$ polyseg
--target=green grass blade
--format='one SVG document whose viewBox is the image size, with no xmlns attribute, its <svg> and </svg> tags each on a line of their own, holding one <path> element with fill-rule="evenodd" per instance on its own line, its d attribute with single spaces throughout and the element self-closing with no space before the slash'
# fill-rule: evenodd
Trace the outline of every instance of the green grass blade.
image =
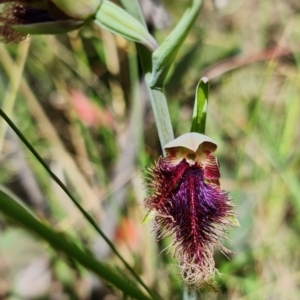
<svg viewBox="0 0 300 300">
<path fill-rule="evenodd" d="M 23 227 L 31 231 L 49 243 L 53 248 L 69 257 L 71 257 L 86 268 L 112 284 L 125 293 L 137 299 L 146 300 L 151 299 L 146 296 L 132 283 L 127 280 L 124 280 L 124 277 L 117 274 L 106 265 L 100 262 L 90 255 L 78 247 L 75 243 L 70 240 L 66 234 L 56 232 L 48 225 L 41 221 L 27 208 L 17 200 L 5 191 L 0 189 L 0 211 L 6 216 L 20 224 Z"/>
<path fill-rule="evenodd" d="M 157 88 L 162 88 L 167 75 L 169 70 L 172 65 L 177 54 L 180 48 L 188 34 L 196 19 L 198 15 L 202 4 L 202 0 L 193 0 L 192 5 L 188 8 L 180 21 L 173 31 L 161 45 L 153 54 L 153 69 L 152 76 L 150 80 L 150 86 Z"/>
<path fill-rule="evenodd" d="M 202 78 L 201 78 L 198 84 L 196 89 L 195 100 L 193 115 L 191 130 L 191 132 L 197 132 L 203 134 L 205 133 L 206 121 L 207 111 L 209 92 L 209 82 L 208 78 L 204 77 Z"/>
<path fill-rule="evenodd" d="M 150 295 L 152 293 L 142 280 L 130 266 L 121 255 L 110 240 L 99 227 L 92 217 L 88 213 L 80 204 L 70 192 L 64 184 L 52 171 L 43 159 L 33 147 L 30 143 L 15 125 L 5 113 L 1 108 L 0 111 L 0 115 L 9 125 L 27 147 L 41 164 L 46 170 L 52 178 L 62 189 L 69 197 L 75 205 L 78 208 L 85 218 L 91 225 L 100 235 L 105 241 L 109 246 L 110 248 L 122 262 L 135 279 L 147 290 Z"/>
</svg>

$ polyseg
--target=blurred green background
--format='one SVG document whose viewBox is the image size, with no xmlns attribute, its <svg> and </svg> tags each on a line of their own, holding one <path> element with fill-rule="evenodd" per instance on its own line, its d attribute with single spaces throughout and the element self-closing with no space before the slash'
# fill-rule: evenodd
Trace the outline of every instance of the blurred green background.
<svg viewBox="0 0 300 300">
<path fill-rule="evenodd" d="M 205 1 L 197 22 L 177 57 L 168 78 L 165 90 L 176 137 L 190 130 L 195 89 L 200 78 L 207 75 L 211 84 L 206 133 L 218 143 L 217 155 L 221 165 L 223 189 L 229 191 L 237 206 L 236 211 L 241 227 L 230 231 L 231 249 L 236 253 L 229 259 L 215 252 L 216 265 L 222 275 L 217 279 L 221 294 L 199 291 L 198 299 L 300 299 L 300 220 L 299 216 L 300 196 L 300 2 L 295 0 L 273 1 L 214 0 Z M 168 239 L 157 243 L 150 223 L 140 226 L 145 213 L 142 203 L 147 194 L 143 181 L 146 168 L 162 155 L 150 103 L 142 79 L 136 72 L 137 61 L 134 45 L 99 29 L 86 27 L 80 31 L 60 36 L 35 36 L 17 45 L 0 45 L 0 99 L 2 107 L 52 169 L 81 201 L 82 205 L 97 219 L 103 230 L 113 241 L 121 253 L 148 285 L 159 292 L 164 299 L 182 299 L 182 286 L 176 265 L 169 252 L 160 253 L 169 243 Z M 0 215 L 0 299 L 122 299 L 121 295 L 107 287 L 88 272 L 72 262 L 62 258 L 44 243 Z M 0 120 L 0 183 L 11 190 L 36 211 L 38 215 L 49 220 L 55 229 L 65 231 L 85 243 L 101 259 L 111 262 L 117 269 L 122 267 L 63 192 L 2 120 Z M 163 41 L 181 17 L 189 1 L 163 0 L 162 5 L 151 5 L 146 0 L 142 3 L 150 27 L 159 43 Z"/>
</svg>

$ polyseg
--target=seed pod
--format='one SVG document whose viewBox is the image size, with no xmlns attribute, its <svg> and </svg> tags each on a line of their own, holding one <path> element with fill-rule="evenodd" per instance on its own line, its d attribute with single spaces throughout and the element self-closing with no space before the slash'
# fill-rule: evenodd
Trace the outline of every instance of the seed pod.
<svg viewBox="0 0 300 300">
<path fill-rule="evenodd" d="M 119 35 L 126 39 L 143 44 L 149 49 L 153 51 L 157 48 L 157 44 L 154 38 L 150 34 L 146 28 L 136 19 L 111 1 L 103 0 L 103 2 L 95 17 L 95 23 L 102 28 L 111 32 L 114 34 Z"/>
<path fill-rule="evenodd" d="M 102 2 L 102 0 L 49 0 L 46 2 L 51 3 L 52 3 L 57 6 L 60 10 L 70 17 L 75 19 L 78 20 L 86 20 L 90 18 L 95 15 Z"/>
</svg>

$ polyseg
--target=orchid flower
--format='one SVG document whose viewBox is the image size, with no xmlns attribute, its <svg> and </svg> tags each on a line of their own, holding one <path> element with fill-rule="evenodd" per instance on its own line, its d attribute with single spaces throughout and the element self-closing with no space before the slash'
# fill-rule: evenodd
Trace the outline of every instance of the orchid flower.
<svg viewBox="0 0 300 300">
<path fill-rule="evenodd" d="M 149 185 L 151 194 L 145 201 L 145 207 L 154 213 L 154 222 L 159 239 L 169 235 L 173 236 L 174 256 L 178 261 L 184 282 L 192 289 L 196 289 L 204 287 L 210 287 L 215 289 L 214 276 L 217 271 L 213 256 L 215 247 L 227 256 L 232 252 L 222 245 L 221 241 L 224 237 L 229 226 L 238 226 L 233 209 L 234 204 L 228 194 L 220 188 L 220 173 L 218 160 L 211 154 L 216 150 L 217 144 L 210 138 L 200 133 L 187 133 L 165 145 L 166 157 L 161 157 L 158 162 L 150 171 L 152 181 Z"/>
</svg>

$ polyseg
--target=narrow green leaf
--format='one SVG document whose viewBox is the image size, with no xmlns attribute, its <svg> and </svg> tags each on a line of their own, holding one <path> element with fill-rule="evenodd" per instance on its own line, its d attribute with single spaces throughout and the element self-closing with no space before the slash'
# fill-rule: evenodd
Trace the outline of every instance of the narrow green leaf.
<svg viewBox="0 0 300 300">
<path fill-rule="evenodd" d="M 84 25 L 84 21 L 66 20 L 62 21 L 58 21 L 48 22 L 29 24 L 12 25 L 13 29 L 21 33 L 28 34 L 59 34 L 66 33 L 73 30 L 77 29 Z"/>
<path fill-rule="evenodd" d="M 155 216 L 155 212 L 154 211 L 151 211 L 147 212 L 147 213 L 143 219 L 141 225 L 142 225 L 152 220 Z"/>
<path fill-rule="evenodd" d="M 232 221 L 233 225 L 237 227 L 241 227 L 241 226 L 239 222 L 234 216 L 231 216 L 230 218 Z"/>
<path fill-rule="evenodd" d="M 206 121 L 207 111 L 209 92 L 209 82 L 208 78 L 204 77 L 202 78 L 201 78 L 197 86 L 196 90 L 194 107 L 192 123 L 191 130 L 191 132 L 195 132 L 203 134 L 205 134 Z"/>
<path fill-rule="evenodd" d="M 93 22 L 104 29 L 109 31 L 114 34 L 119 35 L 129 40 L 145 45 L 149 50 L 153 51 L 157 48 L 157 44 L 154 38 L 151 36 L 146 27 L 145 27 L 136 19 L 120 7 L 108 0 L 104 0 L 99 9 Z"/>
<path fill-rule="evenodd" d="M 102 278 L 115 286 L 125 293 L 137 299 L 146 300 L 150 299 L 141 292 L 133 283 L 111 270 L 111 268 L 97 260 L 90 254 L 81 249 L 64 233 L 60 233 L 52 229 L 46 222 L 42 222 L 24 205 L 13 196 L 1 188 L 0 191 L 0 211 L 6 216 L 20 224 L 24 228 L 28 229 L 49 243 L 53 248 L 69 257 L 71 257 L 87 269 L 93 272 Z"/>
<path fill-rule="evenodd" d="M 146 289 L 151 296 L 153 294 L 150 290 L 136 273 L 124 259 L 118 251 L 110 240 L 99 227 L 96 222 L 80 204 L 74 197 L 63 183 L 52 171 L 36 150 L 32 146 L 30 143 L 15 125 L 0 107 L 0 113 L 1 117 L 5 120 L 26 146 L 32 153 L 46 170 L 53 179 L 62 189 L 65 192 L 87 220 L 101 236 L 106 242 L 112 251 L 117 255 L 124 265 L 129 271 L 143 287 Z"/>
<path fill-rule="evenodd" d="M 192 5 L 186 11 L 182 18 L 178 24 L 172 32 L 162 44 L 153 54 L 153 67 L 152 76 L 150 80 L 150 86 L 157 88 L 162 88 L 167 75 L 169 70 L 172 65 L 177 54 L 180 48 L 188 34 L 196 19 L 199 13 L 202 4 L 202 0 L 193 0 Z"/>
</svg>

